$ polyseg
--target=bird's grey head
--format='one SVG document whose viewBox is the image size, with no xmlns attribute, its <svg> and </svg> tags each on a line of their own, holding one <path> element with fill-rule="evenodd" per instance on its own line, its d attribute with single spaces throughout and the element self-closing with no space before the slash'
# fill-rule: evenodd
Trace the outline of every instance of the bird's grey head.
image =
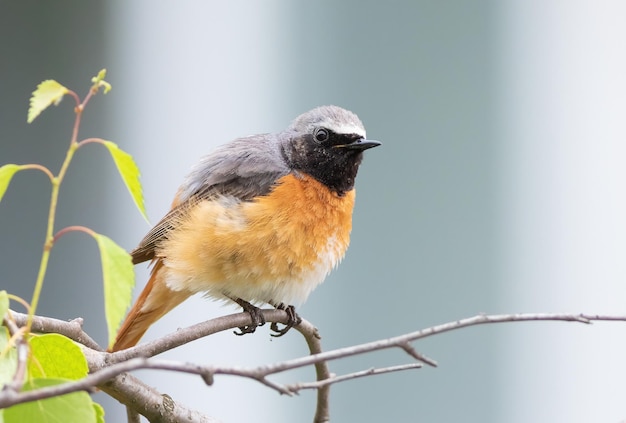
<svg viewBox="0 0 626 423">
<path fill-rule="evenodd" d="M 330 105 L 332 106 L 321 106 L 307 112 L 297 117 L 293 122 L 291 126 L 296 132 L 301 134 L 314 133 L 317 128 L 325 128 L 337 134 L 353 135 L 357 135 L 364 139 L 366 138 L 366 132 L 364 127 L 357 115 L 352 112 L 342 108 Z"/>
<path fill-rule="evenodd" d="M 290 127 L 280 135 L 282 152 L 287 164 L 293 169 L 310 175 L 327 186 L 332 190 L 342 195 L 354 187 L 354 181 L 365 150 L 380 145 L 378 141 L 367 140 L 365 128 L 359 118 L 353 113 L 345 109 L 335 106 L 321 106 L 305 113 L 296 118 Z"/>
</svg>

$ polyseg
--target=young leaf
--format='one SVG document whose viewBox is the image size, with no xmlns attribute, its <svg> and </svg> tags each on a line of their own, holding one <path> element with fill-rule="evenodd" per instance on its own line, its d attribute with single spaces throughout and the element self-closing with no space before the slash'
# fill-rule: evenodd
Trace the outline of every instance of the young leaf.
<svg viewBox="0 0 626 423">
<path fill-rule="evenodd" d="M 21 166 L 13 164 L 6 164 L 0 168 L 0 202 L 3 196 L 6 191 L 11 180 L 13 176 L 17 171 L 21 170 Z"/>
<path fill-rule="evenodd" d="M 3 319 L 9 308 L 9 300 L 7 292 L 5 290 L 1 290 L 0 293 L 0 319 Z"/>
<path fill-rule="evenodd" d="M 95 411 L 96 417 L 96 423 L 105 423 L 105 418 L 104 420 L 105 413 L 104 408 L 99 404 L 95 402 L 93 402 L 93 406 Z"/>
<path fill-rule="evenodd" d="M 8 408 L 4 409 L 4 423 L 74 422 L 89 423 L 96 423 L 97 419 L 96 412 L 93 406 L 93 402 L 87 392 L 81 391 L 73 393 L 41 400 L 19 404 Z M 65 379 L 48 379 L 34 378 L 26 382 L 24 386 L 24 390 L 28 391 L 60 384 L 67 382 Z"/>
<path fill-rule="evenodd" d="M 132 290 L 134 286 L 134 274 L 132 261 L 130 255 L 109 238 L 100 234 L 94 235 L 99 246 L 102 264 L 104 288 L 105 312 L 109 338 L 109 348 L 113 345 L 117 331 L 132 300 Z"/>
<path fill-rule="evenodd" d="M 12 381 L 14 375 L 17 368 L 17 355 L 15 347 L 9 347 L 8 343 L 10 338 L 8 329 L 4 327 L 0 327 L 0 388 Z"/>
<path fill-rule="evenodd" d="M 103 81 L 106 76 L 106 69 L 101 69 L 95 77 L 92 77 L 91 82 L 94 84 L 98 84 L 102 81 Z"/>
<path fill-rule="evenodd" d="M 32 94 L 30 101 L 30 106 L 28 112 L 27 122 L 30 123 L 44 110 L 52 104 L 58 105 L 64 95 L 70 91 L 66 87 L 53 80 L 47 80 L 40 83 L 37 88 Z"/>
<path fill-rule="evenodd" d="M 110 153 L 123 180 L 135 203 L 143 217 L 148 221 L 147 215 L 145 209 L 141 183 L 139 179 L 140 173 L 138 168 L 131 155 L 122 150 L 114 143 L 110 141 L 104 141 L 104 145 L 106 146 Z"/>
<path fill-rule="evenodd" d="M 32 337 L 29 342 L 31 352 L 28 363 L 28 373 L 30 378 L 60 378 L 73 380 L 77 380 L 85 377 L 88 373 L 88 367 L 87 362 L 81 349 L 72 341 L 67 337 L 57 334 L 45 334 Z"/>
<path fill-rule="evenodd" d="M 98 88 L 102 87 L 103 89 L 103 93 L 106 94 L 112 89 L 111 85 L 106 81 L 104 79 L 106 76 L 106 69 L 103 69 L 98 72 L 97 76 L 96 76 L 91 79 L 91 81 L 94 85 L 92 86 L 97 89 Z"/>
</svg>

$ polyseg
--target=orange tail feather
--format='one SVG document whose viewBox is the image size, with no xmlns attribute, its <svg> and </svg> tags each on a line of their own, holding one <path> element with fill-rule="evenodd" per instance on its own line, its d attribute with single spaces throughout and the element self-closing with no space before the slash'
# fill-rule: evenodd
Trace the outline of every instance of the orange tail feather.
<svg viewBox="0 0 626 423">
<path fill-rule="evenodd" d="M 129 348 L 137 344 L 148 328 L 160 318 L 178 305 L 191 295 L 187 292 L 181 291 L 174 291 L 168 288 L 159 272 L 163 265 L 162 260 L 157 260 L 153 269 L 149 280 L 139 297 L 129 312 L 119 331 L 115 342 L 110 351 L 113 352 Z"/>
</svg>

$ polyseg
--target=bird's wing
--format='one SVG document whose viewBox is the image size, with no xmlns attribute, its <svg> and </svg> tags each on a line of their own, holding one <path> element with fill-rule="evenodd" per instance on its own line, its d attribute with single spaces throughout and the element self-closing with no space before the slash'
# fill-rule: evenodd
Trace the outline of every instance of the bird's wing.
<svg viewBox="0 0 626 423">
<path fill-rule="evenodd" d="M 148 233 L 131 253 L 134 264 L 154 259 L 156 248 L 187 212 L 197 203 L 218 196 L 230 196 L 242 201 L 249 201 L 256 197 L 267 194 L 280 177 L 287 175 L 290 171 L 281 154 L 278 143 L 268 134 L 236 139 L 206 156 L 194 167 L 179 189 L 171 209 Z"/>
</svg>

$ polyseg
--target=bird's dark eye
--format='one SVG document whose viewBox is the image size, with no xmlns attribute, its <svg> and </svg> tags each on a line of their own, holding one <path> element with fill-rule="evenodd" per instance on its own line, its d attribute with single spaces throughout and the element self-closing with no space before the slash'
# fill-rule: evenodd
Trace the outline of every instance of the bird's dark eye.
<svg viewBox="0 0 626 423">
<path fill-rule="evenodd" d="M 314 137 L 317 142 L 322 143 L 328 140 L 329 138 L 329 132 L 327 129 L 323 128 L 319 128 L 314 132 Z"/>
</svg>

